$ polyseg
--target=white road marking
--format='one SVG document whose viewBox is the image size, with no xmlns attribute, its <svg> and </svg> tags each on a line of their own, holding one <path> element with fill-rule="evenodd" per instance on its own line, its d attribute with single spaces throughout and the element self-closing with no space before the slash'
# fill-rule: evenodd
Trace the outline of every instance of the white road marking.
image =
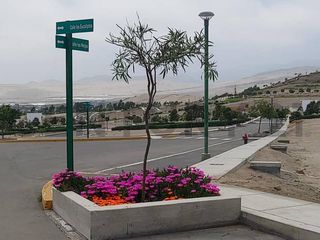
<svg viewBox="0 0 320 240">
<path fill-rule="evenodd" d="M 197 151 L 204 149 L 202 147 L 182 152 L 169 155 L 156 158 L 150 159 L 149 158 L 148 163 L 161 160 L 164 159 L 173 157 L 186 154 Z M 133 166 L 138 165 L 143 163 L 143 161 L 138 162 L 134 163 L 119 166 L 106 169 L 101 170 L 93 173 L 94 174 L 100 174 L 104 172 L 111 171 L 117 169 L 119 169 Z M 224 144 L 241 140 L 241 138 L 239 139 L 217 143 L 207 146 L 210 147 L 211 147 Z"/>
<path fill-rule="evenodd" d="M 232 139 L 230 138 L 225 138 L 220 140 L 224 141 L 228 141 Z"/>
<path fill-rule="evenodd" d="M 151 139 L 162 139 L 162 136 L 153 135 L 152 134 Z"/>
</svg>

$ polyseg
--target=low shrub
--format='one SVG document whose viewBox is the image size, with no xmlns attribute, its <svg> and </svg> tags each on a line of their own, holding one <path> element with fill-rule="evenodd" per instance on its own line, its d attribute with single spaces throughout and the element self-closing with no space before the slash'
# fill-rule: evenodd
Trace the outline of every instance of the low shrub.
<svg viewBox="0 0 320 240">
<path fill-rule="evenodd" d="M 190 128 L 203 127 L 204 122 L 194 122 L 186 121 L 188 122 L 184 122 L 164 123 L 151 123 L 149 126 L 150 129 L 167 129 L 186 128 Z M 209 127 L 219 126 L 232 125 L 241 123 L 245 122 L 249 120 L 248 118 L 246 118 L 239 120 L 225 121 L 213 120 L 209 121 Z M 119 126 L 112 128 L 112 131 L 129 130 L 138 130 L 145 129 L 145 125 L 143 124 L 141 125 Z"/>
<path fill-rule="evenodd" d="M 78 173 L 64 171 L 53 176 L 53 185 L 60 191 L 75 191 L 83 197 L 88 199 L 101 206 L 141 202 L 142 181 L 143 173 L 122 172 L 121 174 L 104 177 L 99 176 L 91 178 L 84 178 Z M 191 198 L 211 196 L 218 196 L 220 191 L 218 187 L 211 183 L 211 178 L 207 176 L 200 170 L 193 167 L 188 167 L 184 169 L 179 169 L 173 166 L 170 166 L 162 170 L 148 170 L 146 178 L 146 193 L 145 202 L 171 200 L 182 198 Z"/>
<path fill-rule="evenodd" d="M 320 114 L 303 115 L 300 112 L 293 112 L 290 117 L 290 122 L 294 121 L 295 120 L 307 119 L 311 119 L 320 118 Z"/>
</svg>

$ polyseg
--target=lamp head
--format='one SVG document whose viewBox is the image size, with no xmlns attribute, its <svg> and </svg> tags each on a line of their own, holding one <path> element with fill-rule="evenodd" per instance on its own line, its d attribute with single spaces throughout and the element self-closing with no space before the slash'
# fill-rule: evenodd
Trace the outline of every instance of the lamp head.
<svg viewBox="0 0 320 240">
<path fill-rule="evenodd" d="M 210 20 L 214 15 L 214 13 L 209 11 L 204 11 L 206 12 L 202 12 L 199 14 L 199 18 L 200 17 L 204 20 Z"/>
</svg>

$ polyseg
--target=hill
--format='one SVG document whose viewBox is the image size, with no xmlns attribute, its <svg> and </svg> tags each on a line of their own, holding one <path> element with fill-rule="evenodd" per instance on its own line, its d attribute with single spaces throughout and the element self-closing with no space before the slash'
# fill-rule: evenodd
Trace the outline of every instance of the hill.
<svg viewBox="0 0 320 240">
<path fill-rule="evenodd" d="M 138 102 L 142 102 L 146 101 L 146 82 L 143 76 L 134 77 L 128 85 L 123 81 L 112 80 L 112 77 L 107 75 L 99 75 L 74 81 L 74 101 L 87 101 L 114 100 L 125 99 Z M 38 104 L 52 104 L 65 102 L 65 81 L 47 80 L 46 81 L 36 82 L 35 81 L 24 84 L 0 84 L 0 103 Z M 282 69 L 263 73 L 234 81 L 221 81 L 218 79 L 215 83 L 210 82 L 210 86 L 209 93 L 211 97 L 225 93 L 234 93 L 236 86 L 237 92 L 254 85 L 261 86 L 272 83 L 283 82 L 287 78 L 293 78 L 295 74 L 315 71 L 317 67 L 296 67 L 298 68 Z M 158 84 L 158 88 L 157 101 L 193 101 L 203 96 L 203 80 L 199 75 L 199 79 L 188 79 L 188 75 L 184 75 L 167 79 L 159 79 Z"/>
</svg>

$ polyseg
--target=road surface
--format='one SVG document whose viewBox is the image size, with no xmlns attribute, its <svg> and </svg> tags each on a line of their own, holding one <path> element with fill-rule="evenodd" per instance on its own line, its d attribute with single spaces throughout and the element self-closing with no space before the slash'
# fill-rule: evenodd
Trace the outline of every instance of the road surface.
<svg viewBox="0 0 320 240">
<path fill-rule="evenodd" d="M 0 239 L 13 240 L 19 239 L 30 240 L 40 239 L 53 240 L 67 239 L 41 210 L 40 205 L 37 201 L 44 183 L 49 180 L 52 174 L 66 168 L 66 147 L 64 142 L 46 143 L 6 143 L 0 144 L 1 157 L 0 162 L 0 201 L 1 205 L 0 212 Z M 145 146 L 147 140 L 134 140 L 132 141 L 79 142 L 74 144 L 75 152 L 75 169 L 85 172 L 109 174 L 125 170 L 140 170 Z M 179 136 L 171 138 L 154 137 L 149 158 L 150 162 L 148 166 L 154 168 L 162 168 L 170 164 L 182 167 L 193 164 L 199 161 L 201 157 L 203 142 L 201 135 L 193 136 Z M 209 151 L 214 156 L 242 144 L 241 135 L 246 132 L 256 132 L 258 124 L 250 124 L 246 127 L 240 127 L 232 131 L 218 131 L 210 132 Z M 263 124 L 263 129 L 267 129 L 267 124 Z"/>
</svg>

